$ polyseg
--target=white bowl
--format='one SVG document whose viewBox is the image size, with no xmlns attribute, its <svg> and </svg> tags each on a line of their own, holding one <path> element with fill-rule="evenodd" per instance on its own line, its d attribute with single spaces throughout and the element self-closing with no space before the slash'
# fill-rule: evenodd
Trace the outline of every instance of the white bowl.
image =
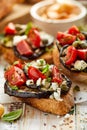
<svg viewBox="0 0 87 130">
<path fill-rule="evenodd" d="M 80 10 L 80 14 L 79 14 L 75 17 L 67 19 L 61 20 L 57 20 L 45 19 L 42 17 L 37 13 L 39 9 L 40 9 L 45 6 L 53 4 L 55 2 L 52 0 L 53 1 L 49 0 L 51 1 L 43 1 L 36 4 L 32 6 L 31 11 L 30 9 L 30 14 L 34 23 L 38 26 L 43 30 L 52 35 L 55 36 L 58 31 L 66 31 L 70 26 L 75 25 L 79 26 L 83 23 L 84 23 L 85 18 L 87 11 L 85 7 L 80 3 L 73 0 L 74 1 L 70 1 L 68 2 L 79 7 L 81 11 Z"/>
</svg>

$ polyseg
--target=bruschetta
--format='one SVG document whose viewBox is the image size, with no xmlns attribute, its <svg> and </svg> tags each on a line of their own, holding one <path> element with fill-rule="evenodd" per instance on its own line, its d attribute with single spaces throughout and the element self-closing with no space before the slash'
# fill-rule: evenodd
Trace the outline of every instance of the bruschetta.
<svg viewBox="0 0 87 130">
<path fill-rule="evenodd" d="M 0 52 L 3 56 L 5 59 L 6 60 L 11 64 L 15 61 L 17 60 L 24 61 L 22 62 L 27 61 L 25 62 L 31 61 L 35 59 L 39 59 L 41 58 L 45 59 L 48 63 L 52 63 L 53 59 L 52 61 L 52 54 L 53 44 L 54 38 L 50 35 L 42 31 L 34 25 L 31 23 L 26 24 L 28 25 L 20 25 L 11 23 L 7 23 L 9 24 L 4 28 L 4 30 L 3 34 L 0 35 Z"/>
<path fill-rule="evenodd" d="M 74 105 L 73 90 L 71 84 L 72 86 L 72 83 L 70 79 L 66 77 L 63 73 L 60 73 L 60 72 L 56 66 L 52 64 L 49 65 L 44 59 L 38 59 L 38 60 L 22 64 L 18 61 L 17 61 L 12 65 L 7 68 L 6 69 L 4 76 L 5 76 L 6 81 L 4 85 L 5 94 L 6 92 L 8 95 L 17 97 L 24 102 L 29 104 L 34 107 L 42 111 L 54 114 L 60 115 L 64 115 L 69 112 Z"/>
<path fill-rule="evenodd" d="M 54 53 L 53 51 L 53 55 L 54 63 L 55 65 L 60 66 L 61 70 L 68 76 L 73 80 L 77 82 L 87 83 L 87 42 L 86 38 L 87 40 L 86 32 L 80 32 L 77 27 L 74 26 L 72 27 L 68 30 L 68 33 L 71 33 L 67 35 L 66 33 L 64 37 L 65 37 L 67 38 L 61 39 L 60 37 L 60 40 L 56 42 L 56 48 Z M 76 37 L 74 41 L 73 39 L 68 37 L 70 35 L 71 35 L 75 37 Z M 69 40 L 72 41 L 70 44 Z M 61 45 L 62 42 L 62 47 Z"/>
</svg>

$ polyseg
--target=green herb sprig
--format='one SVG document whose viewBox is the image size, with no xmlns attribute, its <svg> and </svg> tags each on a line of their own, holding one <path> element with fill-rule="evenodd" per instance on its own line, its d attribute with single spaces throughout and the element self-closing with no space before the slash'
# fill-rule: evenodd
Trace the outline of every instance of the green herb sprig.
<svg viewBox="0 0 87 130">
<path fill-rule="evenodd" d="M 18 119 L 22 114 L 22 109 L 18 109 L 16 110 L 11 112 L 4 115 L 3 116 L 1 119 L 4 121 L 11 122 L 12 122 Z"/>
</svg>

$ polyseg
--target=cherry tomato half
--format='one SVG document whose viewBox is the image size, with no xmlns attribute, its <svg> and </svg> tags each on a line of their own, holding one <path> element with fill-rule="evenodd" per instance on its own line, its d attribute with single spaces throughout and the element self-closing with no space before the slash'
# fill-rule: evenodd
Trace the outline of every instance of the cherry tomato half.
<svg viewBox="0 0 87 130">
<path fill-rule="evenodd" d="M 33 46 L 37 48 L 41 46 L 40 45 L 41 40 L 40 35 L 37 29 L 33 28 L 29 31 L 29 32 L 28 36 L 30 40 L 30 41 L 33 45 Z"/>
<path fill-rule="evenodd" d="M 58 69 L 56 66 L 53 66 L 52 73 L 52 77 L 53 75 L 52 80 L 54 82 L 61 83 L 63 79 L 62 78 Z"/>
<path fill-rule="evenodd" d="M 34 80 L 35 81 L 39 79 L 39 78 L 43 79 L 47 78 L 46 77 L 41 71 L 34 67 L 30 66 L 28 69 L 28 76 L 29 78 Z"/>
<path fill-rule="evenodd" d="M 57 35 L 57 37 L 56 37 L 60 44 L 60 45 L 65 46 L 63 45 L 71 44 L 76 40 L 76 36 L 70 35 L 72 34 L 67 34 L 60 32 L 58 32 Z"/>
<path fill-rule="evenodd" d="M 77 52 L 78 57 L 82 60 L 83 60 L 87 61 L 87 49 L 78 49 Z"/>
<path fill-rule="evenodd" d="M 70 65 L 75 62 L 75 61 L 77 57 L 77 51 L 75 47 L 71 46 L 70 45 L 67 49 L 67 53 L 65 58 L 66 58 L 65 64 L 68 65 Z"/>
<path fill-rule="evenodd" d="M 73 25 L 75 26 L 73 26 L 68 29 L 68 33 L 73 35 L 77 35 L 79 32 L 80 34 L 80 32 L 77 26 Z"/>
<path fill-rule="evenodd" d="M 15 32 L 17 32 L 15 27 L 13 23 L 9 23 L 5 28 L 4 30 L 5 34 L 13 35 L 17 33 Z"/>
<path fill-rule="evenodd" d="M 23 85 L 26 81 L 26 77 L 23 71 L 24 70 L 22 70 L 19 68 L 15 66 L 10 67 L 7 71 L 6 70 L 4 77 L 5 75 L 6 80 L 12 85 L 15 85 L 19 87 Z"/>
</svg>

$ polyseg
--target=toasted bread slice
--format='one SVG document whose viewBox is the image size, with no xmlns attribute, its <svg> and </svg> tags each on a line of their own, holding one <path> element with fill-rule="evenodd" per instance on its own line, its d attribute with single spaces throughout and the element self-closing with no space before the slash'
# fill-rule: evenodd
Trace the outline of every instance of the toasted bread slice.
<svg viewBox="0 0 87 130">
<path fill-rule="evenodd" d="M 63 115 L 64 115 L 69 112 L 74 105 L 73 91 L 72 87 L 71 87 L 67 94 L 62 96 L 62 100 L 56 101 L 58 100 L 52 99 L 48 98 L 50 99 L 40 98 L 42 99 L 34 98 L 27 98 L 25 99 L 26 98 L 21 98 L 22 101 L 28 104 L 29 104 L 34 107 L 42 111 L 58 115 L 62 116 Z"/>
<path fill-rule="evenodd" d="M 6 61 L 11 64 L 18 60 L 22 62 L 24 62 L 24 60 L 18 58 L 14 53 L 13 49 L 11 48 L 7 48 L 2 46 L 0 47 L 1 53 Z M 47 52 L 42 55 L 36 59 L 45 59 L 47 63 L 50 63 L 48 64 L 53 63 L 53 57 L 52 59 L 53 54 L 52 56 L 52 52 L 53 51 Z M 32 60 L 27 60 L 29 61 L 25 61 L 28 62 Z"/>
<path fill-rule="evenodd" d="M 53 61 L 55 65 L 59 68 L 60 66 L 59 56 L 59 52 L 56 45 L 54 47 L 53 54 L 52 52 L 53 56 Z"/>
</svg>

